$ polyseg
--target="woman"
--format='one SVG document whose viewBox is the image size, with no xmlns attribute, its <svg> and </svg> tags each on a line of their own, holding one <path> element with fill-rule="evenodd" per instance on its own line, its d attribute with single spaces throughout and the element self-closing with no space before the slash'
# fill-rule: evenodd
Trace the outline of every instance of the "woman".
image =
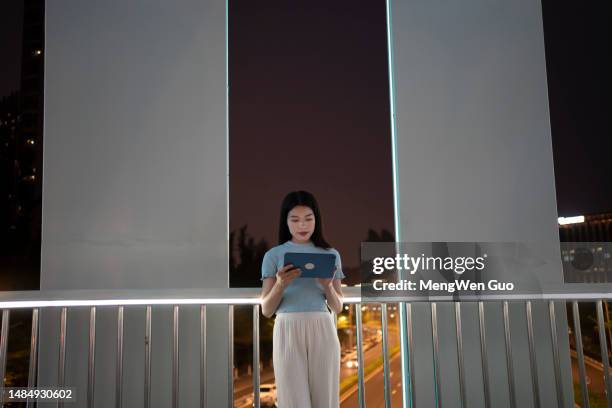
<svg viewBox="0 0 612 408">
<path fill-rule="evenodd" d="M 271 249 L 265 254 L 262 264 L 262 312 L 267 318 L 276 313 L 273 335 L 273 361 L 277 390 L 277 397 L 280 408 L 339 408 L 339 399 L 340 346 L 332 316 L 327 307 L 336 313 L 341 313 L 343 303 L 340 282 L 344 277 L 339 253 L 328 244 L 322 234 L 322 220 L 317 203 L 313 195 L 304 191 L 288 193 L 282 203 L 279 230 L 279 245 Z M 284 255 L 288 252 L 315 253 L 332 253 L 336 255 L 336 267 L 333 278 L 299 278 L 301 271 L 291 265 L 283 266 Z"/>
</svg>

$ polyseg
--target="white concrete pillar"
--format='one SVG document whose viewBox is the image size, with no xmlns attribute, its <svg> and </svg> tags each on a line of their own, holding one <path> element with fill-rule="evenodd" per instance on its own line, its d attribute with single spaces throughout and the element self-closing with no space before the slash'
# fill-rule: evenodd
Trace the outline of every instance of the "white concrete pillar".
<svg viewBox="0 0 612 408">
<path fill-rule="evenodd" d="M 228 288 L 226 76 L 226 4 L 224 0 L 147 1 L 143 0 L 91 2 L 60 0 L 46 3 L 44 169 L 41 289 L 123 289 Z M 228 406 L 228 331 L 227 306 L 208 307 L 208 406 Z M 144 307 L 125 311 L 124 406 L 141 406 L 144 396 Z M 199 396 L 199 331 L 198 308 L 186 307 L 180 311 L 180 406 L 196 406 Z M 152 399 L 154 407 L 168 407 L 171 394 L 171 306 L 153 308 Z M 98 308 L 96 370 L 96 405 L 106 407 L 114 405 L 114 362 L 116 328 L 115 309 Z M 68 313 L 67 385 L 78 386 L 79 406 L 85 406 L 87 375 L 87 310 Z M 54 380 L 57 365 L 56 346 L 50 338 L 57 319 L 45 311 L 41 323 L 40 383 Z"/>
<path fill-rule="evenodd" d="M 541 5 L 539 1 L 472 0 L 453 2 L 434 0 L 395 0 L 391 3 L 393 72 L 398 179 L 399 227 L 402 241 L 537 242 L 543 259 L 552 260 L 541 280 L 562 283 L 549 116 Z M 414 318 L 417 407 L 434 407 L 434 397 L 430 305 L 418 304 L 413 307 Z M 509 406 L 500 304 L 487 304 L 485 308 L 492 403 L 495 407 Z M 459 397 L 453 310 L 450 305 L 439 305 L 442 389 L 440 397 L 444 406 L 459 406 Z M 470 407 L 484 407 L 479 346 L 477 304 L 463 307 L 463 322 L 468 401 Z M 534 305 L 539 376 L 542 406 L 557 406 L 546 305 Z M 511 311 L 517 406 L 528 407 L 532 405 L 524 309 L 512 306 Z M 559 308 L 557 318 L 565 388 L 565 405 L 570 408 L 573 400 L 565 310 Z"/>
</svg>

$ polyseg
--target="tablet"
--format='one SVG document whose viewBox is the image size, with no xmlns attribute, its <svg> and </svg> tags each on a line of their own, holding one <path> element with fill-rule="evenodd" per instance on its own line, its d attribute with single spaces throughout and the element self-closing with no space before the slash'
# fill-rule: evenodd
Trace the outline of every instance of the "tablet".
<svg viewBox="0 0 612 408">
<path fill-rule="evenodd" d="M 300 278 L 333 278 L 336 267 L 336 254 L 306 253 L 299 253 L 289 252 L 284 255 L 284 261 L 283 265 L 291 264 L 301 270 Z"/>
</svg>

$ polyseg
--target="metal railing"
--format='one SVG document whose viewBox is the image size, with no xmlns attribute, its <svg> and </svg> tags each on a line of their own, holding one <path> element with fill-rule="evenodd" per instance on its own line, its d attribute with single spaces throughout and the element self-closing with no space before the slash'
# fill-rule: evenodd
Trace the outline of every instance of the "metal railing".
<svg viewBox="0 0 612 408">
<path fill-rule="evenodd" d="M 200 407 L 206 407 L 207 346 L 206 341 L 206 305 L 228 305 L 229 378 L 229 403 L 233 405 L 233 321 L 235 305 L 251 305 L 253 316 L 253 407 L 260 407 L 260 353 L 259 340 L 260 293 L 259 289 L 229 289 L 212 291 L 200 290 L 130 291 L 72 291 L 8 292 L 0 293 L 0 308 L 3 312 L 0 339 L 0 378 L 5 378 L 11 309 L 32 309 L 32 322 L 28 379 L 28 386 L 35 386 L 39 340 L 39 313 L 41 308 L 59 308 L 58 386 L 65 386 L 66 335 L 67 311 L 73 308 L 89 307 L 89 335 L 87 393 L 87 406 L 93 408 L 95 391 L 96 309 L 100 306 L 117 306 L 117 326 L 115 374 L 115 407 L 122 408 L 124 366 L 123 361 L 124 306 L 145 305 L 144 362 L 144 407 L 151 407 L 151 333 L 152 305 L 172 305 L 172 407 L 179 407 L 179 329 L 180 307 L 184 305 L 199 305 L 200 378 L 199 385 Z M 602 301 L 612 298 L 612 293 L 580 293 L 576 294 L 555 294 L 513 297 L 502 301 L 504 335 L 510 407 L 517 407 L 512 351 L 508 301 L 524 303 L 528 341 L 533 403 L 536 408 L 541 407 L 534 333 L 532 301 L 548 301 L 548 307 L 556 392 L 558 407 L 565 407 L 566 396 L 563 390 L 556 320 L 555 301 L 572 302 L 572 310 L 582 406 L 588 408 L 589 401 L 578 301 L 594 301 L 596 305 L 597 321 L 608 407 L 612 407 L 612 385 Z M 485 406 L 491 407 L 491 393 L 486 342 L 484 302 L 489 300 L 499 302 L 500 296 L 477 299 L 481 359 Z M 459 392 L 462 406 L 467 408 L 465 364 L 463 360 L 463 337 L 461 315 L 461 302 L 454 302 Z M 387 304 L 381 303 L 382 346 L 385 408 L 391 407 Z M 362 317 L 361 307 L 356 307 L 358 379 L 358 403 L 360 408 L 365 408 L 364 360 Z M 437 302 L 430 302 L 434 369 L 436 393 L 441 391 Z M 403 308 L 408 327 L 407 336 L 402 341 L 411 355 L 413 348 L 412 314 L 411 302 L 399 302 L 399 309 Z M 345 303 L 361 305 L 360 288 L 344 288 Z M 404 378 L 404 390 L 414 390 L 414 366 L 410 355 L 410 374 Z M 412 406 L 415 406 L 414 392 L 409 392 Z M 452 301 L 453 297 L 439 299 L 439 301 Z"/>
</svg>

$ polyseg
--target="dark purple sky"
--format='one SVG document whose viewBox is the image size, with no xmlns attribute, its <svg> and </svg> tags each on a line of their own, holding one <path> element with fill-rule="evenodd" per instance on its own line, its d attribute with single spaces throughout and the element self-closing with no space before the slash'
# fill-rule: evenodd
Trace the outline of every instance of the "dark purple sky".
<svg viewBox="0 0 612 408">
<path fill-rule="evenodd" d="M 229 16 L 230 142 L 230 229 L 236 229 L 246 223 L 255 237 L 265 237 L 271 245 L 276 245 L 280 204 L 285 194 L 293 190 L 305 189 L 315 194 L 321 207 L 327 238 L 342 254 L 346 266 L 357 266 L 360 241 L 365 239 L 368 228 L 393 230 L 393 210 L 389 104 L 386 41 L 385 2 L 377 0 L 360 7 L 349 1 L 254 2 L 249 0 L 230 0 Z"/>
<path fill-rule="evenodd" d="M 23 15 L 23 0 L 0 0 L 0 98 L 9 94 L 19 89 L 21 58 L 21 34 Z"/>
<path fill-rule="evenodd" d="M 560 216 L 606 212 L 612 212 L 612 24 L 612 11 L 605 2 L 567 2 L 552 0 L 543 0 L 549 98 L 553 144 L 558 212 Z"/>
</svg>

